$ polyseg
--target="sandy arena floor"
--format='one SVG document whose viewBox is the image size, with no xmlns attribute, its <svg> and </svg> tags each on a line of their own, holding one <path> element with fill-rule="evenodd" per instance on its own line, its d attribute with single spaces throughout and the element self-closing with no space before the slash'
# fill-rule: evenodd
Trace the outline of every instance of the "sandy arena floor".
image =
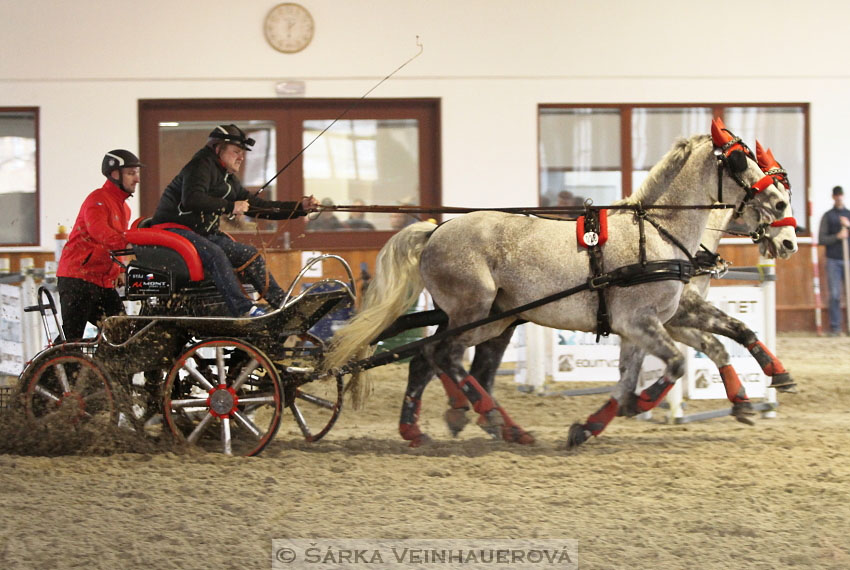
<svg viewBox="0 0 850 570">
<path fill-rule="evenodd" d="M 500 380 L 496 395 L 516 420 L 536 435 L 537 445 L 522 447 L 488 439 L 472 425 L 455 441 L 441 422 L 445 399 L 438 381 L 427 389 L 421 424 L 436 441 L 428 447 L 410 450 L 397 434 L 397 420 L 405 374 L 397 368 L 382 368 L 378 391 L 361 411 L 347 409 L 326 439 L 314 445 L 292 439 L 285 424 L 278 438 L 257 458 L 228 458 L 221 455 L 147 450 L 143 442 L 115 441 L 84 446 L 77 454 L 47 457 L 0 454 L 0 568 L 271 568 L 271 538 L 570 538 L 579 540 L 580 568 L 850 568 L 850 338 L 782 337 L 777 353 L 801 387 L 797 395 L 780 395 L 779 417 L 748 427 L 728 417 L 684 425 L 616 419 L 604 434 L 573 454 L 562 450 L 567 427 L 599 407 L 606 397 L 548 398 L 519 394 L 510 380 Z M 0 451 L 16 448 L 8 429 L 0 434 Z"/>
</svg>

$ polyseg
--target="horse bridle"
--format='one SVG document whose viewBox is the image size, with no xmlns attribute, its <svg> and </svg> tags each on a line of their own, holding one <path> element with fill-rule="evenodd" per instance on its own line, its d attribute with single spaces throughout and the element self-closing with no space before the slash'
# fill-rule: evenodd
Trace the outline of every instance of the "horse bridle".
<svg viewBox="0 0 850 570">
<path fill-rule="evenodd" d="M 745 184 L 730 163 L 728 155 L 736 151 L 742 152 L 745 156 L 758 162 L 752 152 L 740 138 L 733 136 L 731 140 L 719 148 L 715 145 L 715 154 L 718 160 L 718 198 L 722 203 L 722 169 L 726 168 L 731 176 L 745 191 L 745 196 L 741 203 L 736 208 L 734 217 L 739 217 L 747 203 L 771 184 L 781 183 L 788 192 L 790 200 L 791 187 L 787 177 L 787 170 L 777 166 L 764 171 L 764 176 L 751 187 Z M 767 239 L 767 228 L 772 227 L 778 227 L 787 226 L 796 227 L 797 223 L 794 217 L 786 217 L 772 222 L 761 222 L 753 232 L 739 232 L 728 230 L 723 231 L 731 235 L 750 237 L 754 244 Z M 733 149 L 737 145 L 741 149 Z"/>
<path fill-rule="evenodd" d="M 744 196 L 739 204 L 735 208 L 733 218 L 739 218 L 750 201 L 776 181 L 782 175 L 777 172 L 773 174 L 767 173 L 753 185 L 748 185 L 739 174 L 747 168 L 740 162 L 743 158 L 744 164 L 747 158 L 757 161 L 754 155 L 741 138 L 728 133 L 732 138 L 726 143 L 721 146 L 714 144 L 714 153 L 717 160 L 717 174 L 718 186 L 717 201 L 723 203 L 723 181 L 722 177 L 724 169 L 727 173 L 744 191 Z M 741 158 L 732 158 L 735 153 L 740 153 Z M 772 169 L 779 171 L 786 172 L 781 169 Z"/>
</svg>

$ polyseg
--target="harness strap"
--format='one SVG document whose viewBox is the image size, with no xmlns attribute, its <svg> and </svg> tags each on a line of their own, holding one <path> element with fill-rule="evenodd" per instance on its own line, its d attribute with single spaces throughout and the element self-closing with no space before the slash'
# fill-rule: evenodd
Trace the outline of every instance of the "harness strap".
<svg viewBox="0 0 850 570">
<path fill-rule="evenodd" d="M 689 261 L 692 266 L 697 266 L 698 264 L 693 256 L 680 241 L 651 217 L 646 214 L 646 212 L 643 212 L 643 217 L 653 225 L 661 235 L 667 238 L 683 252 L 687 256 Z"/>
<path fill-rule="evenodd" d="M 588 206 L 585 210 L 585 215 L 579 218 L 577 228 L 579 243 L 585 246 L 588 250 L 591 278 L 598 278 L 603 272 L 603 252 L 601 246 L 607 238 L 607 228 L 605 223 L 607 211 L 600 211 Z M 596 340 L 598 342 L 601 336 L 610 336 L 610 316 L 608 312 L 605 294 L 603 289 L 598 289 Z"/>
</svg>

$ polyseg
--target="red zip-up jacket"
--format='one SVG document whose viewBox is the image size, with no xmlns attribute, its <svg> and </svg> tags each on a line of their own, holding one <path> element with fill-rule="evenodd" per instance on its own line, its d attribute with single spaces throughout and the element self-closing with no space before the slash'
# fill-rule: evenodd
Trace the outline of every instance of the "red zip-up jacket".
<svg viewBox="0 0 850 570">
<path fill-rule="evenodd" d="M 130 196 L 108 179 L 103 186 L 89 194 L 82 205 L 67 242 L 62 251 L 57 271 L 57 276 L 79 278 L 105 288 L 112 288 L 120 271 L 119 266 L 112 261 L 109 255 L 110 250 L 122 249 L 126 247 L 124 233 L 128 228 L 130 209 L 125 200 Z"/>
</svg>

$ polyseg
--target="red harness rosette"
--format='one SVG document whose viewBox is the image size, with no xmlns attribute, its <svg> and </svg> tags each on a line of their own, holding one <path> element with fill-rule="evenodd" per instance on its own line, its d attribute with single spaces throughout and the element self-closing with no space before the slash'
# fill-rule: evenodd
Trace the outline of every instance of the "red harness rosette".
<svg viewBox="0 0 850 570">
<path fill-rule="evenodd" d="M 577 238 L 577 243 L 586 248 L 603 245 L 608 240 L 607 215 L 607 209 L 599 209 L 598 214 L 599 232 L 589 231 L 585 231 L 585 216 L 580 216 L 577 220 L 576 228 Z"/>
</svg>

